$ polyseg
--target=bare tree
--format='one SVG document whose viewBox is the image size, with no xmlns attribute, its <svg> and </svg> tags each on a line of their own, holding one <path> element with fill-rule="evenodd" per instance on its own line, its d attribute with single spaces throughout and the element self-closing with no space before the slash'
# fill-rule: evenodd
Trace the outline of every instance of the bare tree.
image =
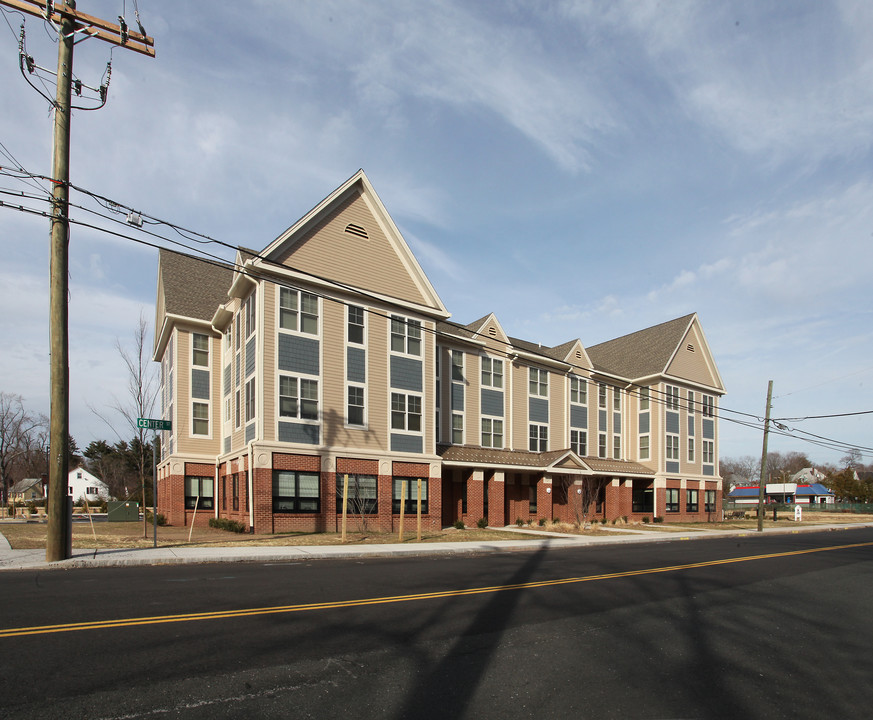
<svg viewBox="0 0 873 720">
<path fill-rule="evenodd" d="M 134 333 L 133 346 L 130 350 L 116 338 L 116 348 L 126 366 L 128 375 L 127 396 L 121 401 L 113 395 L 113 402 L 111 408 L 123 417 L 134 439 L 136 462 L 142 493 L 144 537 L 147 537 L 148 530 L 146 522 L 146 470 L 151 467 L 151 446 L 146 440 L 146 430 L 138 426 L 137 419 L 150 417 L 155 406 L 159 387 L 156 369 L 152 364 L 148 347 L 149 326 L 142 313 Z M 119 441 L 124 440 L 119 433 L 114 424 L 110 422 L 104 414 L 92 407 L 91 410 L 107 424 L 117 436 Z"/>
<path fill-rule="evenodd" d="M 22 396 L 12 393 L 0 392 L 0 501 L 4 506 L 8 501 L 8 493 L 11 483 L 13 466 L 28 456 L 37 445 L 39 432 L 47 427 L 47 419 L 42 415 L 34 415 L 26 410 Z"/>
</svg>

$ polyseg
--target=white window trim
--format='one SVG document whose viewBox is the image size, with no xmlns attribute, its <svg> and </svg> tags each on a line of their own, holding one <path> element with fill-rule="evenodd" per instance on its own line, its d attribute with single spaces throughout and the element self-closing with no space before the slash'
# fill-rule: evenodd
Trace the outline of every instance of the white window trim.
<svg viewBox="0 0 873 720">
<path fill-rule="evenodd" d="M 549 449 L 549 424 L 533 421 L 529 421 L 528 426 L 528 439 L 527 450 L 533 452 L 547 452 Z M 546 435 L 545 439 L 546 445 L 545 449 L 540 448 L 539 445 L 541 441 L 541 433 L 538 432 L 538 437 L 537 442 L 538 448 L 535 450 L 531 450 L 530 447 L 531 434 L 530 432 L 532 427 L 542 428 L 546 428 Z"/>
<path fill-rule="evenodd" d="M 504 418 L 500 416 L 484 415 L 480 415 L 479 422 L 479 443 L 481 447 L 486 447 L 494 449 L 504 449 L 506 446 L 506 422 Z M 492 431 L 490 434 L 492 439 L 492 444 L 487 446 L 483 443 L 484 430 L 482 426 L 485 420 L 491 421 Z M 498 447 L 493 444 L 493 439 L 494 435 L 493 428 L 493 424 L 495 421 L 500 422 L 502 426 L 502 430 L 500 434 L 502 441 L 500 446 Z"/>
<path fill-rule="evenodd" d="M 387 317 L 387 323 L 388 349 L 389 355 L 394 355 L 402 357 L 416 358 L 424 361 L 426 353 L 425 336 L 425 324 L 420 319 L 397 314 L 392 314 Z M 393 350 L 393 338 L 392 321 L 395 320 L 402 323 L 404 328 L 403 339 L 404 337 L 404 351 Z M 409 352 L 409 328 L 418 326 L 419 330 L 419 335 L 418 339 L 420 346 L 420 352 L 416 354 Z"/>
<path fill-rule="evenodd" d="M 277 332 L 309 338 L 322 338 L 323 316 L 323 305 L 322 298 L 315 293 L 304 290 L 277 286 L 275 298 L 275 321 Z M 296 329 L 283 328 L 281 324 L 281 317 L 282 311 L 281 298 L 283 290 L 297 295 L 297 318 Z M 317 306 L 317 328 L 315 333 L 311 333 L 301 330 L 302 304 L 302 294 L 311 295 L 315 297 Z"/>
<path fill-rule="evenodd" d="M 189 422 L 189 436 L 193 438 L 206 439 L 212 438 L 213 434 L 212 409 L 210 400 L 207 400 L 191 398 Z M 194 405 L 202 405 L 206 406 L 206 416 L 208 432 L 204 434 L 194 432 Z"/>
<path fill-rule="evenodd" d="M 419 437 L 423 436 L 426 428 L 426 417 L 427 408 L 425 404 L 425 398 L 423 393 L 413 392 L 388 388 L 387 400 L 388 414 L 388 430 L 389 434 L 401 434 Z M 393 428 L 392 421 L 393 406 L 392 405 L 392 395 L 404 395 L 405 400 L 404 419 L 405 429 L 399 429 Z M 408 429 L 408 401 L 409 397 L 415 397 L 419 399 L 421 408 L 420 414 L 421 420 L 421 430 L 417 431 Z"/>
<path fill-rule="evenodd" d="M 323 384 L 320 376 L 307 374 L 293 373 L 286 371 L 277 372 L 275 387 L 276 397 L 276 411 L 278 421 L 300 423 L 312 425 L 317 425 L 321 424 L 323 413 L 323 401 L 322 397 L 323 389 Z M 298 404 L 297 417 L 281 416 L 281 377 L 291 378 L 297 380 Z M 317 417 L 313 419 L 300 417 L 302 402 L 300 391 L 301 384 L 301 380 L 313 381 L 317 383 Z"/>
<path fill-rule="evenodd" d="M 480 355 L 480 383 L 482 388 L 487 388 L 498 391 L 504 391 L 505 385 L 504 363 L 502 359 L 493 357 L 486 354 Z M 501 382 L 501 386 L 496 386 L 493 381 L 494 377 L 494 363 L 499 363 L 501 370 L 500 374 Z M 490 361 L 491 365 L 491 369 L 489 372 L 490 382 L 486 384 L 483 377 L 484 371 L 484 360 Z"/>
</svg>

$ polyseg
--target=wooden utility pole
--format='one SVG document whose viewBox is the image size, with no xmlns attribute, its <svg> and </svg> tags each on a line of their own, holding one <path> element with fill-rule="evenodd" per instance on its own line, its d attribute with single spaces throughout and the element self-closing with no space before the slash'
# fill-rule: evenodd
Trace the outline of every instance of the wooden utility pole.
<svg viewBox="0 0 873 720">
<path fill-rule="evenodd" d="M 773 385 L 773 381 L 771 379 L 768 384 L 767 402 L 765 413 L 763 443 L 760 478 L 759 483 L 759 493 L 757 523 L 757 532 L 763 532 L 764 502 L 766 479 L 769 428 Z"/>
<path fill-rule="evenodd" d="M 49 21 L 58 27 L 59 41 L 53 148 L 50 283 L 50 450 L 46 560 L 50 562 L 68 559 L 71 554 L 71 518 L 68 506 L 69 408 L 68 269 L 69 233 L 69 171 L 72 85 L 73 81 L 73 48 L 75 43 L 87 37 L 93 37 L 154 57 L 154 40 L 143 33 L 129 31 L 123 19 L 116 25 L 77 11 L 75 0 L 55 3 L 51 0 L 0 0 L 1 4 Z"/>
</svg>

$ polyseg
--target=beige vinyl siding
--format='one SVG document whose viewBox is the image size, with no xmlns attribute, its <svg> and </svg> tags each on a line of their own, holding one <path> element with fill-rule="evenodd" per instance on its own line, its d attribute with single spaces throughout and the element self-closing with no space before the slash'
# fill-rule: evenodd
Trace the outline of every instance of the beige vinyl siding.
<svg viewBox="0 0 873 720">
<path fill-rule="evenodd" d="M 512 407 L 512 445 L 510 449 L 519 450 L 529 450 L 528 405 L 528 388 L 529 366 L 521 363 L 512 363 L 512 386 L 511 390 L 513 398 Z"/>
<path fill-rule="evenodd" d="M 352 442 L 350 429 L 345 427 L 347 393 L 345 380 L 346 364 L 346 308 L 343 304 L 321 299 L 322 331 L 321 351 L 322 367 L 319 388 L 321 397 L 320 414 L 322 419 L 321 438 L 322 444 L 329 447 L 335 446 L 346 447 Z"/>
<path fill-rule="evenodd" d="M 549 405 L 549 423 L 548 450 L 564 449 L 569 447 L 568 416 L 569 393 L 567 387 L 567 380 L 565 374 L 554 373 L 550 372 L 549 377 L 548 395 Z"/>
<path fill-rule="evenodd" d="M 176 436 L 177 446 L 174 451 L 178 454 L 203 454 L 216 455 L 220 447 L 221 401 L 219 384 L 216 379 L 220 374 L 220 345 L 218 339 L 212 336 L 208 330 L 184 328 L 176 334 L 177 342 L 176 370 L 178 395 L 175 402 L 177 424 L 173 424 L 177 429 Z M 210 410 L 209 423 L 211 438 L 192 438 L 190 434 L 191 412 L 191 336 L 194 332 L 207 335 L 209 339 L 210 365 Z"/>
<path fill-rule="evenodd" d="M 258 331 L 263 337 L 263 377 L 259 379 L 262 386 L 263 402 L 262 414 L 264 440 L 268 442 L 276 441 L 278 416 L 277 401 L 277 357 L 278 331 L 276 313 L 278 288 L 270 283 L 261 283 L 258 290 L 263 299 L 264 314 L 262 322 Z"/>
<path fill-rule="evenodd" d="M 712 387 L 719 387 L 718 381 L 712 370 L 710 352 L 696 325 L 693 325 L 679 346 L 677 353 L 667 369 L 667 374 Z M 689 350 L 688 345 L 694 347 L 693 351 Z"/>
<path fill-rule="evenodd" d="M 465 354 L 465 424 L 465 435 L 467 444 L 481 446 L 481 356 L 474 350 Z"/>
<path fill-rule="evenodd" d="M 303 236 L 279 261 L 299 269 L 370 291 L 390 295 L 396 298 L 424 305 L 430 305 L 411 277 L 410 273 L 362 197 L 356 193 L 338 206 L 323 224 Z M 344 231 L 350 223 L 363 227 L 368 235 L 368 240 Z"/>
</svg>

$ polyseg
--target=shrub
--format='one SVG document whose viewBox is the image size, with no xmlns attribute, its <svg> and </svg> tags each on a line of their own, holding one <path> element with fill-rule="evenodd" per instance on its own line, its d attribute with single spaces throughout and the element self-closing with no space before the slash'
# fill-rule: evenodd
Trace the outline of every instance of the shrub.
<svg viewBox="0 0 873 720">
<path fill-rule="evenodd" d="M 621 516 L 621 519 L 624 524 L 627 524 L 628 520 L 628 516 Z"/>
<path fill-rule="evenodd" d="M 487 528 L 487 521 L 484 517 L 479 519 L 476 524 L 478 528 L 483 529 Z"/>
<path fill-rule="evenodd" d="M 656 523 L 663 523 L 664 519 L 662 516 L 654 516 L 653 518 L 653 522 Z"/>
<path fill-rule="evenodd" d="M 453 525 L 455 529 L 459 530 L 463 530 L 465 529 L 465 525 L 463 521 L 464 520 L 459 519 L 455 521 Z"/>
<path fill-rule="evenodd" d="M 157 526 L 167 526 L 167 521 L 165 515 L 161 513 L 157 513 Z M 145 515 L 146 519 L 146 523 L 154 523 L 153 515 L 150 511 L 146 510 Z"/>
<path fill-rule="evenodd" d="M 546 520 L 545 518 L 540 518 L 538 522 L 538 523 L 540 527 L 544 527 L 545 526 L 547 521 Z"/>
<path fill-rule="evenodd" d="M 648 516 L 644 516 L 641 521 L 645 524 L 647 524 L 651 521 L 650 520 Z"/>
<path fill-rule="evenodd" d="M 215 517 L 209 519 L 209 526 L 215 528 L 236 533 L 242 533 L 246 532 L 247 528 L 242 522 L 232 520 L 225 518 L 213 518 Z"/>
<path fill-rule="evenodd" d="M 617 522 L 618 518 L 613 518 L 611 522 L 614 526 Z"/>
<path fill-rule="evenodd" d="M 600 521 L 601 525 L 605 525 L 607 523 L 607 519 L 604 517 L 605 518 L 601 518 Z"/>
<path fill-rule="evenodd" d="M 516 525 L 519 527 L 522 527 L 524 523 L 522 519 L 523 518 L 517 517 L 516 521 Z"/>
</svg>

